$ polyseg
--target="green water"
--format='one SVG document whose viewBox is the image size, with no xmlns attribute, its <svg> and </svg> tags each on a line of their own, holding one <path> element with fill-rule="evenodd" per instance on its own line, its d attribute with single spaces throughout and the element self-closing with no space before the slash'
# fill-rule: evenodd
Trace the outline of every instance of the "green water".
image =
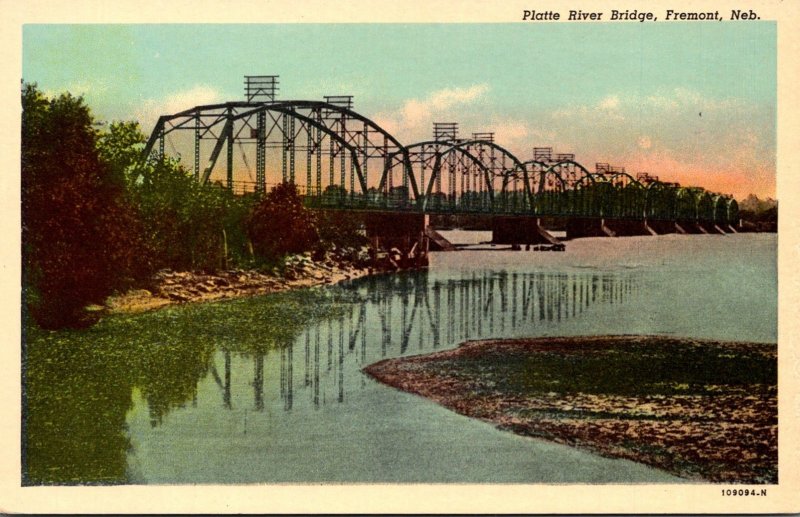
<svg viewBox="0 0 800 517">
<path fill-rule="evenodd" d="M 777 293 L 774 234 L 576 240 L 565 253 L 545 253 L 466 251 L 434 255 L 430 271 L 369 278 L 329 288 L 211 304 L 169 308 L 138 316 L 110 317 L 89 330 L 49 333 L 28 329 L 25 370 L 24 484 L 346 482 L 677 482 L 669 475 L 632 462 L 602 458 L 570 448 L 513 435 L 452 413 L 430 402 L 377 384 L 361 373 L 363 367 L 377 360 L 452 347 L 470 338 L 627 333 L 648 333 L 768 342 L 776 341 Z"/>
</svg>

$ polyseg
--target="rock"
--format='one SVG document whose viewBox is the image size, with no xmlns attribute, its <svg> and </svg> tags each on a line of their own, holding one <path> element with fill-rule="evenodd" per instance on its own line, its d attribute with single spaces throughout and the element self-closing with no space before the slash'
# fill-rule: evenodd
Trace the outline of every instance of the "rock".
<svg viewBox="0 0 800 517">
<path fill-rule="evenodd" d="M 191 298 L 187 295 L 183 293 L 177 292 L 172 292 L 168 293 L 168 298 L 181 302 L 186 302 L 190 300 Z"/>
<path fill-rule="evenodd" d="M 196 286 L 197 290 L 207 293 L 213 292 L 216 288 L 217 287 L 213 285 L 209 285 L 205 283 L 201 283 Z"/>
</svg>

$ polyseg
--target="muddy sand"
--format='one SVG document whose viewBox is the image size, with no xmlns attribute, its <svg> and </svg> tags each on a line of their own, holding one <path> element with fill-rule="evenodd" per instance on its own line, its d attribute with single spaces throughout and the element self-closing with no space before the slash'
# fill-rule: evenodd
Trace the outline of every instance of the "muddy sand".
<svg viewBox="0 0 800 517">
<path fill-rule="evenodd" d="M 773 344 L 723 342 L 655 336 L 601 336 L 468 342 L 455 349 L 426 355 L 385 360 L 369 366 L 364 370 L 380 382 L 430 399 L 458 413 L 492 423 L 503 430 L 574 446 L 605 456 L 632 459 L 692 480 L 731 483 L 777 483 L 777 346 Z"/>
</svg>

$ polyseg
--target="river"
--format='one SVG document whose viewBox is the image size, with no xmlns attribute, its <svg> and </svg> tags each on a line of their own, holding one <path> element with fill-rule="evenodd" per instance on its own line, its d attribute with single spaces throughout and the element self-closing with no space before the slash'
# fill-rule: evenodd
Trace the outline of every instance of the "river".
<svg viewBox="0 0 800 517">
<path fill-rule="evenodd" d="M 681 482 L 669 474 L 630 461 L 605 458 L 581 450 L 503 432 L 490 425 L 455 414 L 427 400 L 376 383 L 361 372 L 362 367 L 382 359 L 451 348 L 466 340 L 503 337 L 653 333 L 690 337 L 771 342 L 777 341 L 777 238 L 774 233 L 581 239 L 568 242 L 566 252 L 525 252 L 480 245 L 457 252 L 433 253 L 429 270 L 363 278 L 326 289 L 335 314 L 294 323 L 278 345 L 243 351 L 230 342 L 230 326 L 247 324 L 250 339 L 273 333 L 285 320 L 270 310 L 259 311 L 259 299 L 249 300 L 247 323 L 231 316 L 207 317 L 205 353 L 191 352 L 192 374 L 181 369 L 181 357 L 164 356 L 138 367 L 130 356 L 112 359 L 145 371 L 118 388 L 120 413 L 96 424 L 120 429 L 120 463 L 126 483 L 290 483 L 340 482 L 602 483 Z M 178 324 L 181 309 L 133 317 L 124 326 L 155 325 L 167 341 L 192 340 L 191 332 Z M 478 232 L 451 232 L 449 238 L 475 244 L 486 237 Z M 146 380 L 149 370 L 158 371 L 158 381 L 174 398 L 156 392 Z M 164 362 L 175 362 L 175 367 L 161 368 Z"/>
<path fill-rule="evenodd" d="M 429 271 L 363 279 L 331 289 L 355 290 L 361 300 L 340 316 L 310 325 L 287 347 L 260 356 L 216 350 L 211 373 L 199 381 L 195 400 L 151 426 L 145 401 L 137 394 L 127 420 L 132 446 L 128 456 L 131 481 L 144 483 L 373 482 L 674 482 L 670 475 L 631 462 L 607 459 L 567 447 L 512 435 L 453 413 L 426 400 L 379 385 L 361 373 L 361 368 L 377 360 L 453 347 L 466 340 L 493 337 L 651 333 L 723 339 L 775 342 L 777 299 L 774 234 L 714 236 L 663 236 L 656 238 L 583 239 L 570 242 L 566 252 L 465 251 L 435 254 Z"/>
</svg>

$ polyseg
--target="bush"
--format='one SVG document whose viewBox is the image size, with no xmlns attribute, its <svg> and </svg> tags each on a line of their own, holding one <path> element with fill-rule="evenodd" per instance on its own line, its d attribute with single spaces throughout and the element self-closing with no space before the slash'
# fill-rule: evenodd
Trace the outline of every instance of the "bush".
<svg viewBox="0 0 800 517">
<path fill-rule="evenodd" d="M 301 198 L 294 183 L 282 183 L 271 190 L 253 209 L 247 221 L 247 232 L 252 242 L 254 251 L 263 260 L 273 262 L 287 254 L 300 253 L 314 249 L 320 243 L 314 215 L 303 206 Z"/>
</svg>

